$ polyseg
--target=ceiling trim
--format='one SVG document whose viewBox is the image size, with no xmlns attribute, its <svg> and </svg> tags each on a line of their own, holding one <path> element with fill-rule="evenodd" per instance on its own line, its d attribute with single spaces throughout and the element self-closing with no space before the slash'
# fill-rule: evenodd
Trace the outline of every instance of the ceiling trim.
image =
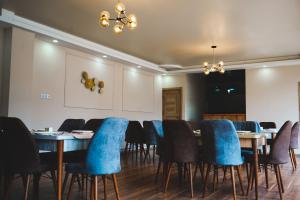
<svg viewBox="0 0 300 200">
<path fill-rule="evenodd" d="M 237 64 L 227 65 L 224 67 L 226 71 L 227 70 L 248 69 L 252 69 L 270 67 L 278 67 L 291 66 L 300 65 L 300 59 L 298 55 L 298 59 L 283 60 L 271 61 L 258 62 L 254 63 L 242 64 Z M 201 67 L 203 66 L 201 65 L 193 65 L 195 66 L 191 66 L 187 69 L 178 70 L 170 71 L 169 70 L 168 74 L 190 73 L 202 73 Z"/>
<path fill-rule="evenodd" d="M 0 21 L 22 28 L 44 35 L 78 46 L 84 48 L 112 57 L 131 63 L 137 65 L 141 66 L 160 72 L 164 73 L 167 71 L 159 67 L 157 64 L 142 59 L 125 53 L 105 46 L 79 37 L 59 30 L 42 24 L 36 22 L 19 16 L 15 15 L 15 13 L 5 9 L 1 9 L 2 12 L 0 17 Z"/>
</svg>

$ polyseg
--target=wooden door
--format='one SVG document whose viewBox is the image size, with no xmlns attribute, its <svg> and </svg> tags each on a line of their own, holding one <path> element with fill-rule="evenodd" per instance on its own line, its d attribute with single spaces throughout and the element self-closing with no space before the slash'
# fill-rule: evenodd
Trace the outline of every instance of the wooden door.
<svg viewBox="0 0 300 200">
<path fill-rule="evenodd" d="M 169 89 L 163 89 L 163 98 L 162 102 L 163 104 L 162 108 L 163 112 L 163 120 L 170 119 L 182 119 L 182 88 L 171 88 Z"/>
</svg>

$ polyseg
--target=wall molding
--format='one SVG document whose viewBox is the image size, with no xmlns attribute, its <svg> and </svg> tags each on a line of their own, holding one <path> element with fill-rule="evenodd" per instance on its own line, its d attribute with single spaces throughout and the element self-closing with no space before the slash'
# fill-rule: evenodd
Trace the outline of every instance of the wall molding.
<svg viewBox="0 0 300 200">
<path fill-rule="evenodd" d="M 3 8 L 0 18 L 0 21 L 19 27 L 25 29 L 29 30 L 33 32 L 57 39 L 80 47 L 84 48 L 119 59 L 133 64 L 138 65 L 163 73 L 167 72 L 156 64 L 139 58 L 122 52 L 105 46 L 79 37 L 59 30 L 42 24 L 36 22 L 16 15 L 12 12 Z"/>
</svg>

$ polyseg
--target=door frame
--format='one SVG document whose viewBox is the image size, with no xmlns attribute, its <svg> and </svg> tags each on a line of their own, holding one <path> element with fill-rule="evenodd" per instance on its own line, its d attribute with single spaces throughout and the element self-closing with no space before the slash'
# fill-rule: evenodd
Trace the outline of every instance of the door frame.
<svg viewBox="0 0 300 200">
<path fill-rule="evenodd" d="M 178 90 L 180 94 L 180 108 L 179 115 L 181 120 L 182 118 L 183 102 L 183 88 L 181 87 L 174 87 L 170 88 L 162 88 L 162 119 L 164 116 L 164 103 L 163 98 L 165 90 L 166 91 L 171 91 Z"/>
</svg>

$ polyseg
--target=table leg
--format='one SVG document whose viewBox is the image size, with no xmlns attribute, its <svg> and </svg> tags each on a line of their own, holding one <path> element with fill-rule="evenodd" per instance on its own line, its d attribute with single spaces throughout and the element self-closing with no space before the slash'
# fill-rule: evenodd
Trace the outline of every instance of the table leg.
<svg viewBox="0 0 300 200">
<path fill-rule="evenodd" d="M 64 145 L 64 141 L 62 140 L 58 140 L 57 143 L 57 165 L 58 163 L 57 170 L 57 200 L 62 200 L 62 183 L 63 167 L 63 155 Z"/>
<path fill-rule="evenodd" d="M 258 198 L 258 164 L 259 166 L 258 162 L 258 158 L 257 143 L 257 139 L 253 138 L 255 139 L 252 139 L 252 148 L 254 155 L 253 154 L 254 158 L 254 162 L 253 165 L 254 169 L 255 181 L 255 196 L 257 200 Z"/>
</svg>

